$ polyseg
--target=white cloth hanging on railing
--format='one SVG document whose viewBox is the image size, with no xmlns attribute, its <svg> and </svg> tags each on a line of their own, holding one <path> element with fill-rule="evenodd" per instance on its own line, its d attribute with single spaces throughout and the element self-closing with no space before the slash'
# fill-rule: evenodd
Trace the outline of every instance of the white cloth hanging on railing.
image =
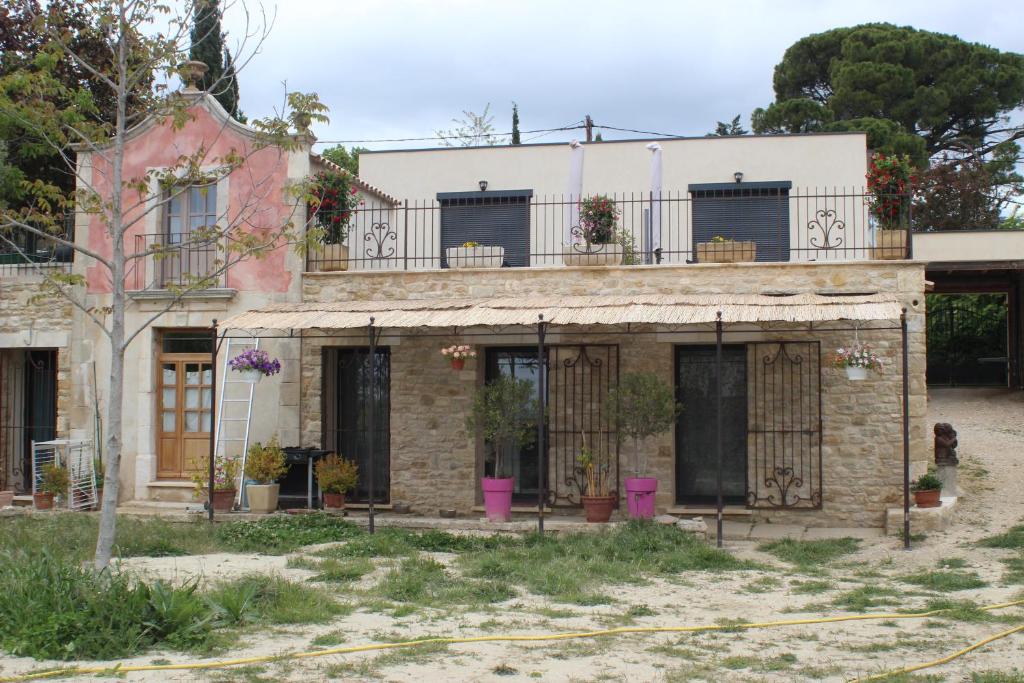
<svg viewBox="0 0 1024 683">
<path fill-rule="evenodd" d="M 565 207 L 565 217 L 563 231 L 563 244 L 569 245 L 574 243 L 573 228 L 579 226 L 579 203 L 582 197 L 584 154 L 584 148 L 578 141 L 574 140 L 569 143 L 570 149 L 570 163 L 567 190 L 567 201 Z"/>
<path fill-rule="evenodd" d="M 661 209 L 662 187 L 662 147 L 657 143 L 650 143 L 645 147 L 652 152 L 650 175 L 651 201 L 650 220 L 650 241 L 646 247 L 646 252 L 653 252 L 661 247 L 660 241 L 661 233 Z"/>
</svg>

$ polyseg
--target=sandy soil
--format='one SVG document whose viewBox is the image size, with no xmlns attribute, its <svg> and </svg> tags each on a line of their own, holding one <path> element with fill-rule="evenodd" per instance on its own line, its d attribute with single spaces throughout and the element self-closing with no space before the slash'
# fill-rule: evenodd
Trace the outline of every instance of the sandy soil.
<svg viewBox="0 0 1024 683">
<path fill-rule="evenodd" d="M 936 568 L 940 559 L 959 558 L 988 585 L 949 594 L 985 605 L 1023 596 L 1020 585 L 1005 585 L 1002 559 L 1014 556 L 1012 551 L 978 549 L 973 542 L 1024 521 L 1024 394 L 990 390 L 937 390 L 930 396 L 929 421 L 950 421 L 959 431 L 963 495 L 957 524 L 947 532 L 931 534 L 907 553 L 893 537 L 866 540 L 858 552 L 817 575 L 805 575 L 761 552 L 753 542 L 732 542 L 731 551 L 778 567 L 770 571 L 686 574 L 670 581 L 654 580 L 649 585 L 608 588 L 617 603 L 593 607 L 551 604 L 527 594 L 486 611 L 419 611 L 401 619 L 360 610 L 331 624 L 282 628 L 247 634 L 232 658 L 310 650 L 315 636 L 339 631 L 344 646 L 429 635 L 541 634 L 628 625 L 661 626 L 708 624 L 728 620 L 768 621 L 844 613 L 827 602 L 847 591 L 867 586 L 895 588 L 901 606 L 916 607 L 935 597 L 897 579 L 919 570 Z M 858 622 L 699 634 L 633 635 L 547 643 L 488 643 L 452 646 L 441 651 L 326 656 L 215 672 L 161 672 L 125 674 L 128 681 L 251 681 L 304 680 L 471 681 L 842 681 L 940 657 L 981 638 L 1024 621 L 1024 607 L 1002 611 L 1013 620 L 978 623 L 932 619 Z M 310 572 L 285 567 L 288 558 L 220 554 L 183 558 L 137 558 L 125 564 L 147 575 L 179 580 L 198 573 L 210 579 L 257 571 L 275 572 L 297 580 L 309 578 Z M 937 678 L 912 680 L 970 681 L 972 672 L 1024 670 L 1024 632 L 999 641 L 954 662 L 923 672 Z M 40 661 L 0 658 L 0 676 L 42 667 Z M 125 664 L 188 660 L 178 653 L 150 653 Z M 651 615 L 624 620 L 626 609 L 644 604 Z M 799 585 L 824 581 L 820 594 L 802 594 Z M 346 589 L 324 584 L 344 599 Z"/>
</svg>

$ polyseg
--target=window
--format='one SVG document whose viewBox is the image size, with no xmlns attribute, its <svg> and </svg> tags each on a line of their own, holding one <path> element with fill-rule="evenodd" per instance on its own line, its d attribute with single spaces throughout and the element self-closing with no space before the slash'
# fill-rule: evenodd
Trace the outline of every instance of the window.
<svg viewBox="0 0 1024 683">
<path fill-rule="evenodd" d="M 441 255 L 443 267 L 448 267 L 445 256 L 446 248 L 462 246 L 466 241 L 475 241 L 484 246 L 500 246 L 504 248 L 504 266 L 525 267 L 530 265 L 530 202 L 533 190 L 506 191 L 438 193 L 437 197 L 440 204 L 441 236 Z"/>
<path fill-rule="evenodd" d="M 157 271 L 160 286 L 183 283 L 192 278 L 208 276 L 215 268 L 216 246 L 215 241 L 189 236 L 195 231 L 215 226 L 217 222 L 217 188 L 215 183 L 174 188 L 169 194 L 165 206 L 165 218 L 163 232 L 155 241 L 168 246 L 179 245 L 179 250 L 158 260 Z"/>
<path fill-rule="evenodd" d="M 757 246 L 756 260 L 772 262 L 790 261 L 789 181 L 770 182 L 707 184 L 692 184 L 688 187 L 692 197 L 693 229 L 693 253 L 696 254 L 696 243 L 712 241 L 715 236 L 741 241 L 755 241 Z"/>
</svg>

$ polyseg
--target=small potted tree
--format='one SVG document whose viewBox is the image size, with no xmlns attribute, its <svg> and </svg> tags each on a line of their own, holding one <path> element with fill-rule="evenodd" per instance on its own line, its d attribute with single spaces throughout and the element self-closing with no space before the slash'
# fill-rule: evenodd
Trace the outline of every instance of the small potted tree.
<svg viewBox="0 0 1024 683">
<path fill-rule="evenodd" d="M 32 494 L 35 508 L 39 510 L 48 510 L 53 508 L 55 496 L 60 495 L 66 495 L 70 482 L 68 470 L 64 467 L 54 462 L 43 466 L 38 491 Z"/>
<path fill-rule="evenodd" d="M 235 497 L 237 493 L 237 483 L 240 467 L 237 459 L 218 455 L 214 463 L 214 476 L 213 509 L 218 512 L 230 512 L 233 506 Z M 208 498 L 208 474 L 204 471 L 195 471 L 192 476 L 192 480 L 195 485 L 195 496 L 201 499 Z"/>
<path fill-rule="evenodd" d="M 344 244 L 350 231 L 352 216 L 361 203 L 357 188 L 352 181 L 352 176 L 345 172 L 332 171 L 319 172 L 313 179 L 312 199 L 310 208 L 321 247 L 321 252 L 318 257 L 318 270 L 325 272 L 346 271 L 349 267 L 349 248 Z"/>
<path fill-rule="evenodd" d="M 261 349 L 248 349 L 228 361 L 231 369 L 240 373 L 243 381 L 253 384 L 257 383 L 264 377 L 280 372 L 281 365 L 278 359 L 271 359 L 268 353 Z"/>
<path fill-rule="evenodd" d="M 345 505 L 345 494 L 355 488 L 358 482 L 358 467 L 353 461 L 344 459 L 333 453 L 318 461 L 315 466 L 317 481 L 323 496 L 324 507 L 328 509 L 343 509 Z"/>
<path fill-rule="evenodd" d="M 526 380 L 503 376 L 489 382 L 478 390 L 466 420 L 466 429 L 471 433 L 479 432 L 492 453 L 493 477 L 484 476 L 481 480 L 486 517 L 491 522 L 506 522 L 511 520 L 511 501 L 514 488 L 514 479 L 506 468 L 510 450 L 528 446 L 533 443 L 536 436 L 536 423 L 538 407 L 534 386 Z"/>
<path fill-rule="evenodd" d="M 256 513 L 270 513 L 277 509 L 279 494 L 279 485 L 277 481 L 287 470 L 284 453 L 279 444 L 275 434 L 266 446 L 256 442 L 249 447 L 244 471 L 246 476 L 257 483 L 247 483 L 246 490 L 250 511 Z"/>
<path fill-rule="evenodd" d="M 905 259 L 907 255 L 907 236 L 910 220 L 911 188 L 914 181 L 914 169 L 908 155 L 888 155 L 876 153 L 871 156 L 867 178 L 868 207 L 878 229 L 875 235 L 875 245 L 871 250 L 872 259 L 891 260 Z"/>
<path fill-rule="evenodd" d="M 598 462 L 595 458 L 593 451 L 587 446 L 584 435 L 584 444 L 578 459 L 584 479 L 584 491 L 581 497 L 581 502 L 585 511 L 587 521 L 591 523 L 604 523 L 608 522 L 614 509 L 617 496 L 609 492 L 608 481 L 610 474 L 610 468 L 608 462 Z"/>
<path fill-rule="evenodd" d="M 920 508 L 924 508 L 937 507 L 941 506 L 941 492 L 942 482 L 934 473 L 928 472 L 917 479 L 911 486 L 915 501 L 915 505 Z"/>
<path fill-rule="evenodd" d="M 633 442 L 633 476 L 624 480 L 629 515 L 633 518 L 652 518 L 654 513 L 658 479 L 646 476 L 646 457 L 640 454 L 639 444 L 643 439 L 670 431 L 682 407 L 675 401 L 671 387 L 662 381 L 653 373 L 637 373 L 625 373 L 620 379 L 618 386 L 611 389 L 606 400 L 606 411 L 620 442 L 628 436 Z"/>
<path fill-rule="evenodd" d="M 622 263 L 625 250 L 622 243 L 629 236 L 623 237 L 618 228 L 618 220 L 620 213 L 615 200 L 605 195 L 597 195 L 582 199 L 579 203 L 579 225 L 571 228 L 573 243 L 563 247 L 563 262 L 569 266 L 595 266 L 618 265 Z"/>
</svg>

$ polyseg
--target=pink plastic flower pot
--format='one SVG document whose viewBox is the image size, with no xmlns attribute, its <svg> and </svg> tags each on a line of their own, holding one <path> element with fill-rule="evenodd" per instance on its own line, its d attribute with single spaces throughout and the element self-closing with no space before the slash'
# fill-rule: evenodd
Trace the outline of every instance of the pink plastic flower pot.
<svg viewBox="0 0 1024 683">
<path fill-rule="evenodd" d="M 635 519 L 653 519 L 655 508 L 655 494 L 657 490 L 657 478 L 628 478 L 624 480 L 629 517 Z"/>
<path fill-rule="evenodd" d="M 511 521 L 511 505 L 514 486 L 514 478 L 482 478 L 481 483 L 483 493 L 485 512 L 488 521 L 495 522 L 506 522 Z"/>
</svg>

